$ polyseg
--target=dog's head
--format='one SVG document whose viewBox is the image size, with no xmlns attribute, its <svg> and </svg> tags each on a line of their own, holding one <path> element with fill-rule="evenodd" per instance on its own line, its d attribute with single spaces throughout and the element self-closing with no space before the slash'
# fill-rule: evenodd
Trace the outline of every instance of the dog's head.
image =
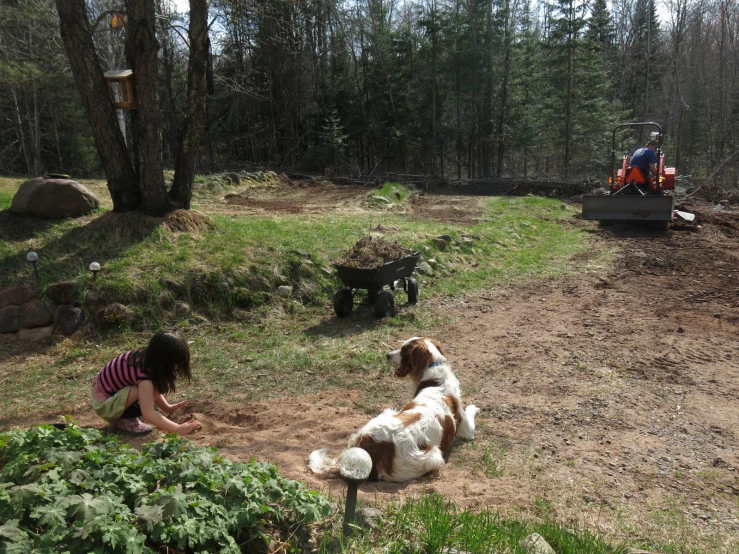
<svg viewBox="0 0 739 554">
<path fill-rule="evenodd" d="M 420 380 L 425 370 L 434 362 L 442 362 L 446 361 L 445 355 L 446 353 L 440 343 L 434 339 L 418 337 L 414 337 L 404 342 L 401 348 L 397 350 L 389 352 L 387 356 L 388 361 L 395 370 L 395 376 L 400 377 L 405 377 L 409 373 L 416 382 Z"/>
</svg>

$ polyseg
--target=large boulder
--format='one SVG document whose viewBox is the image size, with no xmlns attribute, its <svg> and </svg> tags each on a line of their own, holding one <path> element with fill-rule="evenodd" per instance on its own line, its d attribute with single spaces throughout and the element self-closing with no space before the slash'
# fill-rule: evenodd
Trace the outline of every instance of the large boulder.
<svg viewBox="0 0 739 554">
<path fill-rule="evenodd" d="M 79 300 L 79 287 L 77 282 L 73 281 L 64 281 L 50 284 L 46 289 L 46 296 L 56 303 L 58 305 L 72 305 Z"/>
<path fill-rule="evenodd" d="M 21 323 L 21 306 L 13 305 L 2 309 L 0 309 L 0 333 L 15 333 L 20 329 Z"/>
<path fill-rule="evenodd" d="M 85 317 L 85 313 L 81 308 L 68 305 L 63 305 L 58 308 L 57 313 L 56 328 L 61 334 L 67 336 L 71 335 L 84 323 Z"/>
<path fill-rule="evenodd" d="M 32 300 L 23 306 L 22 313 L 22 327 L 27 329 L 50 326 L 54 321 L 54 316 L 43 300 Z"/>
<path fill-rule="evenodd" d="M 4 289 L 0 289 L 0 308 L 12 305 L 22 305 L 33 299 L 38 297 L 38 294 L 34 288 L 28 284 L 23 284 L 12 286 Z"/>
<path fill-rule="evenodd" d="M 86 214 L 99 208 L 99 200 L 91 191 L 82 185 L 69 179 L 53 178 L 44 176 L 31 179 L 23 183 L 18 190 L 11 203 L 11 211 L 18 213 L 50 218 L 61 217 L 77 217 Z"/>
</svg>

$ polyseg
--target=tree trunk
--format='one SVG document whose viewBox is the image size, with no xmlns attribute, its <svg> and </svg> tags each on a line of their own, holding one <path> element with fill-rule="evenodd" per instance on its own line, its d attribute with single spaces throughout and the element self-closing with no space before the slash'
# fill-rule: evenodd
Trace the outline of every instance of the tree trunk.
<svg viewBox="0 0 739 554">
<path fill-rule="evenodd" d="M 128 55 L 134 74 L 134 87 L 137 109 L 134 114 L 134 127 L 137 138 L 137 147 L 142 195 L 142 209 L 147 215 L 160 216 L 167 213 L 169 206 L 161 161 L 161 142 L 157 85 L 157 53 L 159 46 L 155 33 L 155 13 L 153 0 L 128 0 Z"/>
<path fill-rule="evenodd" d="M 126 151 L 126 146 L 119 129 L 116 115 L 108 94 L 108 88 L 104 78 L 90 33 L 84 0 L 55 0 L 60 20 L 61 37 L 70 62 L 71 67 L 90 125 L 95 144 L 108 182 L 108 187 L 113 201 L 114 211 L 118 212 L 131 211 L 140 205 L 141 194 L 134 171 Z"/>
<path fill-rule="evenodd" d="M 497 134 L 498 146 L 496 170 L 497 177 L 501 177 L 503 173 L 505 150 L 505 126 L 510 67 L 511 47 L 511 31 L 510 26 L 511 22 L 510 7 L 510 1 L 506 0 L 504 11 L 506 20 L 504 30 L 504 44 L 505 52 L 503 81 L 501 87 L 501 103 L 498 124 Z"/>
<path fill-rule="evenodd" d="M 208 50 L 207 41 L 208 32 L 207 23 L 207 0 L 190 0 L 190 26 L 189 30 L 190 50 L 188 69 L 188 96 L 187 115 L 176 160 L 174 181 L 170 195 L 171 199 L 177 204 L 184 208 L 189 210 L 192 194 L 192 188 L 205 119 L 206 84 L 205 77 Z"/>
</svg>

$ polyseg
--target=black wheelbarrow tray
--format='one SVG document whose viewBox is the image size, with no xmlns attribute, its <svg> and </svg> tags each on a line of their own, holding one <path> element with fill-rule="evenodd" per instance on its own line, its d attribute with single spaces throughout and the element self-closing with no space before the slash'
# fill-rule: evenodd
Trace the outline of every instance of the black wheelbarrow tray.
<svg viewBox="0 0 739 554">
<path fill-rule="evenodd" d="M 377 317 L 387 317 L 395 315 L 395 304 L 393 295 L 391 291 L 395 290 L 396 282 L 400 280 L 407 294 L 409 303 L 414 304 L 418 302 L 418 284 L 416 279 L 411 277 L 421 254 L 417 251 L 406 257 L 386 263 L 378 268 L 358 268 L 334 264 L 338 277 L 345 286 L 338 290 L 334 296 L 333 301 L 334 311 L 338 317 L 346 317 L 351 314 L 354 304 L 354 297 L 360 289 L 366 289 L 368 303 L 373 306 Z M 390 287 L 390 291 L 382 289 L 386 286 Z"/>
</svg>

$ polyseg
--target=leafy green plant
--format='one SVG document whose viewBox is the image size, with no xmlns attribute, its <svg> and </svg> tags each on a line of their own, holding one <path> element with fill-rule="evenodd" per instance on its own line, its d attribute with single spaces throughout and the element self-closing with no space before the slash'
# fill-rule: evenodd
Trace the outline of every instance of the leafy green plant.
<svg viewBox="0 0 739 554">
<path fill-rule="evenodd" d="M 323 518 L 329 511 L 328 502 L 316 493 L 305 489 L 300 483 L 282 478 L 274 465 L 252 461 L 244 463 L 226 460 L 211 449 L 193 446 L 189 441 L 169 435 L 164 442 L 146 444 L 140 452 L 92 429 L 85 429 L 70 423 L 63 431 L 47 425 L 0 434 L 0 553 L 83 552 L 132 554 L 158 552 L 162 546 L 181 552 L 239 553 L 253 548 L 255 543 L 268 540 L 269 535 L 289 530 L 292 537 L 300 537 L 309 524 Z"/>
</svg>

